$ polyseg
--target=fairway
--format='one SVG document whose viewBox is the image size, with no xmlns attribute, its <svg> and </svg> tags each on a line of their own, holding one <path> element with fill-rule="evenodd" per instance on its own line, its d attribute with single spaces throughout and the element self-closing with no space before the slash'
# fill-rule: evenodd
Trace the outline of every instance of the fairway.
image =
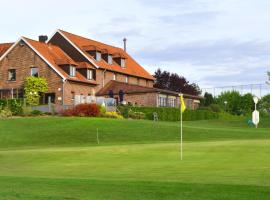
<svg viewBox="0 0 270 200">
<path fill-rule="evenodd" d="M 247 126 L 245 120 L 224 121 L 220 120 L 189 122 L 184 122 L 184 160 L 180 161 L 179 146 L 179 123 L 173 122 L 159 122 L 128 120 L 122 120 L 48 117 L 50 118 L 22 118 L 0 121 L 0 199 L 60 200 L 65 199 L 110 199 L 114 200 L 123 199 L 182 199 L 186 200 L 201 199 L 244 199 L 270 199 L 270 118 L 263 119 L 259 129 L 255 129 Z M 99 129 L 100 144 L 98 145 L 96 139 L 96 129 Z"/>
</svg>

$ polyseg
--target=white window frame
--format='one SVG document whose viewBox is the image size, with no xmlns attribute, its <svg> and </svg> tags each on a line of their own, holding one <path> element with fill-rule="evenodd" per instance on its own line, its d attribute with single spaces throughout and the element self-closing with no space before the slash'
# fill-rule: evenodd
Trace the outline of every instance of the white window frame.
<svg viewBox="0 0 270 200">
<path fill-rule="evenodd" d="M 108 57 L 108 64 L 112 65 L 113 64 L 113 60 L 112 55 L 109 54 Z"/>
<path fill-rule="evenodd" d="M 92 80 L 93 78 L 93 70 L 89 69 L 87 69 L 87 78 L 88 80 Z"/>
<path fill-rule="evenodd" d="M 114 82 L 116 79 L 116 74 L 114 72 L 113 77 Z"/>
<path fill-rule="evenodd" d="M 71 77 L 75 77 L 76 75 L 76 67 L 72 65 L 70 65 L 70 75 Z"/>
<path fill-rule="evenodd" d="M 31 67 L 30 74 L 31 76 L 35 77 L 39 77 L 39 68 L 37 67 Z M 37 69 L 37 76 L 34 76 L 33 71 L 35 69 Z"/>
<path fill-rule="evenodd" d="M 121 63 L 121 67 L 124 68 L 125 68 L 126 62 L 125 64 L 125 59 L 123 58 L 122 57 L 120 61 Z"/>
<path fill-rule="evenodd" d="M 101 61 L 101 52 L 96 51 L 96 61 Z"/>
<path fill-rule="evenodd" d="M 128 75 L 127 77 L 126 75 L 125 82 L 128 83 L 129 79 Z"/>
<path fill-rule="evenodd" d="M 16 73 L 16 69 L 8 69 L 8 81 L 16 81 Z M 13 80 L 12 77 L 12 72 L 11 74 L 12 70 L 15 74 L 15 78 Z"/>
</svg>

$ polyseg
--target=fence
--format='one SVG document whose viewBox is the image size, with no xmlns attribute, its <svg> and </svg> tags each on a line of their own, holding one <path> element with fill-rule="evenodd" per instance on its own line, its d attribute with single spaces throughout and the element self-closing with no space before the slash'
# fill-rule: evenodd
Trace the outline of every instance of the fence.
<svg viewBox="0 0 270 200">
<path fill-rule="evenodd" d="M 72 108 L 76 105 L 83 103 L 95 103 L 99 105 L 105 106 L 107 111 L 109 112 L 116 111 L 116 100 L 112 98 L 97 97 L 93 96 L 89 96 L 86 98 L 78 98 L 77 96 L 77 102 L 75 96 L 75 104 L 73 105 L 61 105 L 50 103 L 50 100 L 49 103 L 44 105 L 32 106 L 32 109 L 37 110 L 44 112 L 53 113 L 58 113 L 63 110 Z M 80 96 L 79 94 L 78 96 Z"/>
<path fill-rule="evenodd" d="M 216 97 L 220 95 L 222 92 L 231 91 L 237 91 L 242 95 L 249 93 L 256 96 L 260 98 L 268 94 L 270 94 L 270 85 L 269 85 L 265 83 L 261 83 L 257 84 L 251 84 L 243 85 L 225 86 L 209 88 L 203 88 L 202 90 L 202 94 L 209 93 Z"/>
</svg>

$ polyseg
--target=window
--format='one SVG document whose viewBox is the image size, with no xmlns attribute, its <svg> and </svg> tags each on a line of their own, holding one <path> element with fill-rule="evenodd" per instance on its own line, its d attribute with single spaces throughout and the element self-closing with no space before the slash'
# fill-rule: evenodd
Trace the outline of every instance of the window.
<svg viewBox="0 0 270 200">
<path fill-rule="evenodd" d="M 76 70 L 75 66 L 70 66 L 70 76 L 75 77 L 76 75 Z"/>
<path fill-rule="evenodd" d="M 121 58 L 121 67 L 124 68 L 125 68 L 125 59 Z"/>
<path fill-rule="evenodd" d="M 75 92 L 71 92 L 71 100 L 74 101 L 75 99 Z"/>
<path fill-rule="evenodd" d="M 113 80 L 116 80 L 116 74 L 114 72 L 113 76 Z"/>
<path fill-rule="evenodd" d="M 8 72 L 8 80 L 11 81 L 16 81 L 16 70 L 14 69 L 9 69 Z"/>
<path fill-rule="evenodd" d="M 113 63 L 112 55 L 108 55 L 108 64 L 112 65 Z"/>
<path fill-rule="evenodd" d="M 100 52 L 96 52 L 96 59 L 97 61 L 101 61 L 101 53 Z"/>
<path fill-rule="evenodd" d="M 125 81 L 127 84 L 129 80 L 128 76 L 126 76 Z"/>
<path fill-rule="evenodd" d="M 35 77 L 39 77 L 39 71 L 37 67 L 33 67 L 32 69 L 31 67 L 31 76 Z"/>
<path fill-rule="evenodd" d="M 93 70 L 91 70 L 87 69 L 87 79 L 92 80 L 93 78 Z"/>
<path fill-rule="evenodd" d="M 164 94 L 164 97 L 163 95 L 159 95 L 158 100 L 158 106 L 161 107 L 166 107 L 167 105 L 167 98 Z"/>
<path fill-rule="evenodd" d="M 176 105 L 176 99 L 172 97 L 169 97 L 168 100 L 168 107 L 175 107 Z"/>
</svg>

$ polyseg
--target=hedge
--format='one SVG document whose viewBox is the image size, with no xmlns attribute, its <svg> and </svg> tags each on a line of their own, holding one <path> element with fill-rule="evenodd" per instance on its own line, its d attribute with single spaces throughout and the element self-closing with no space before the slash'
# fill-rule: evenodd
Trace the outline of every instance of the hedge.
<svg viewBox="0 0 270 200">
<path fill-rule="evenodd" d="M 180 109 L 176 108 L 148 107 L 137 107 L 119 106 L 118 109 L 124 117 L 128 118 L 128 113 L 130 110 L 134 112 L 141 112 L 145 114 L 145 118 L 151 120 L 154 118 L 153 113 L 157 113 L 159 121 L 180 121 Z M 208 110 L 186 110 L 183 114 L 183 120 L 186 121 L 205 120 L 212 119 L 216 119 L 220 116 L 218 114 Z"/>
<path fill-rule="evenodd" d="M 23 104 L 22 100 L 16 99 L 7 99 L 9 100 L 0 99 L 0 110 L 2 110 L 7 107 L 12 113 L 13 115 L 17 115 L 22 114 L 23 110 Z"/>
</svg>

